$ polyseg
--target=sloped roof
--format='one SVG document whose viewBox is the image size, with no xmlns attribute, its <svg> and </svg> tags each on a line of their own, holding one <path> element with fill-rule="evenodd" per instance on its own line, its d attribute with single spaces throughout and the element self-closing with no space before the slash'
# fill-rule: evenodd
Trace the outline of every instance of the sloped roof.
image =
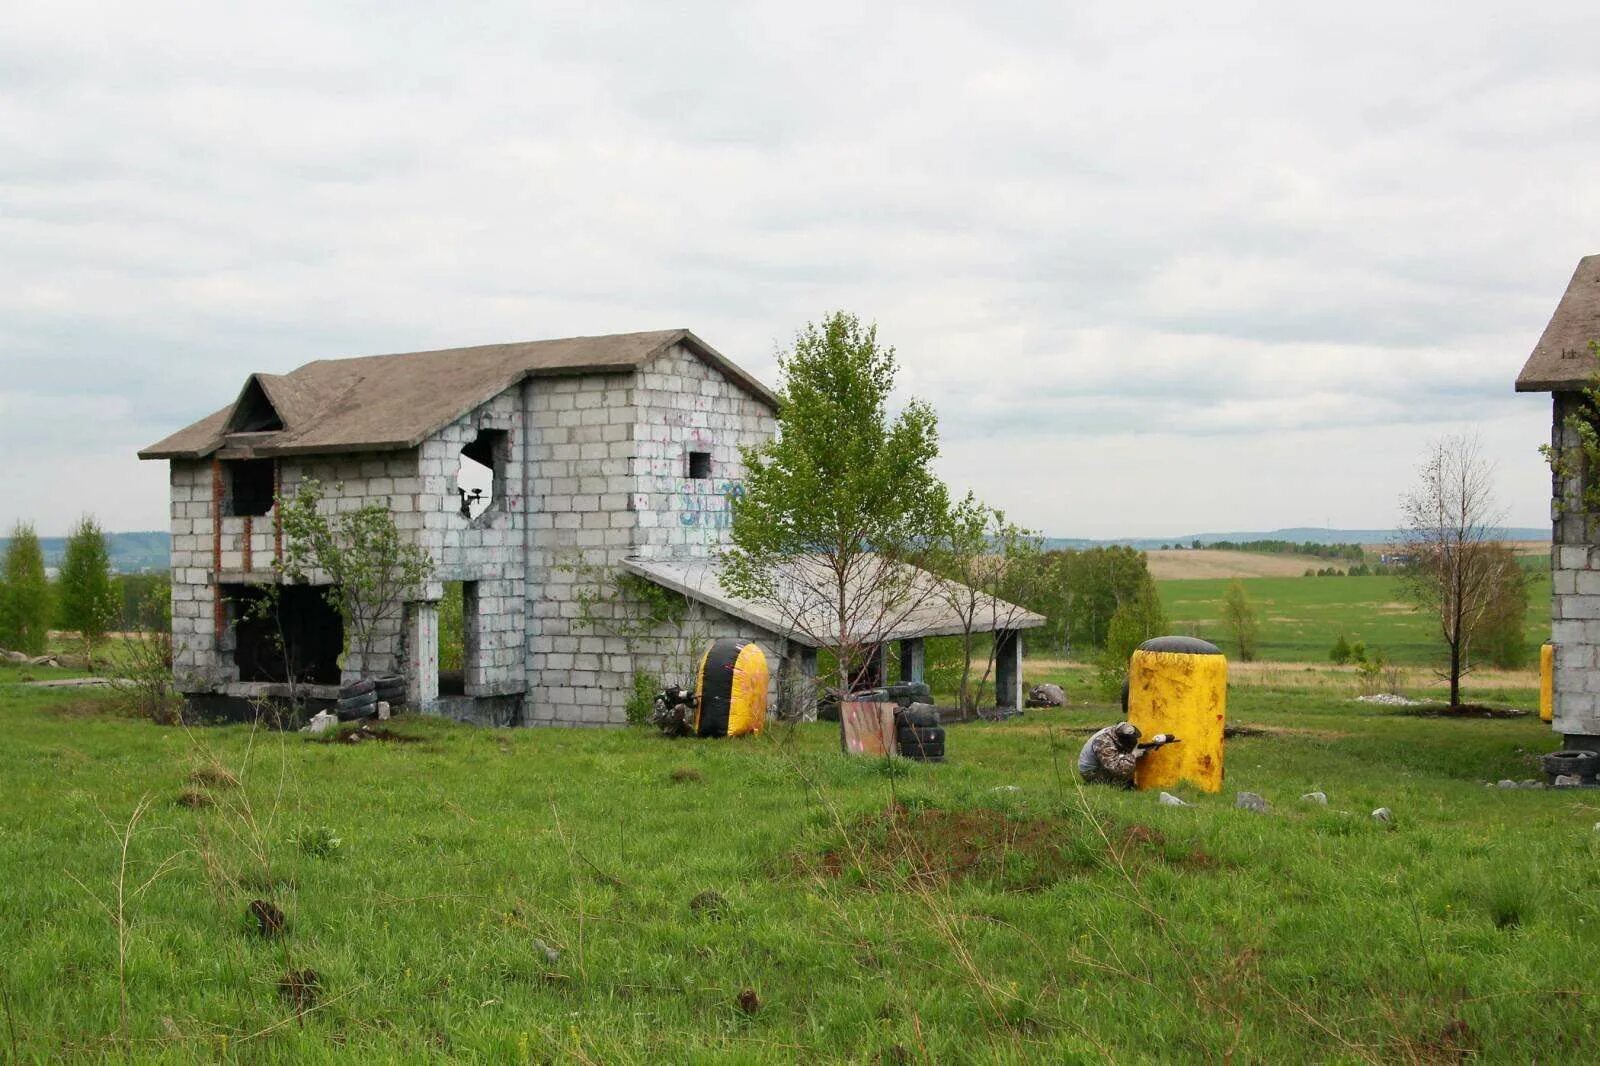
<svg viewBox="0 0 1600 1066">
<path fill-rule="evenodd" d="M 775 410 L 778 400 L 770 389 L 686 329 L 491 345 L 432 351 L 313 361 L 287 374 L 253 374 L 285 425 L 283 430 L 249 435 L 252 452 L 262 456 L 404 449 L 412 447 L 470 410 L 529 377 L 633 372 L 680 343 Z M 230 405 L 138 452 L 141 459 L 201 458 L 225 445 L 225 428 L 235 405 Z"/>
<path fill-rule="evenodd" d="M 713 559 L 649 560 L 632 558 L 623 560 L 622 567 L 657 584 L 802 645 L 823 647 L 830 630 L 822 604 L 805 623 L 797 625 L 774 605 L 754 602 L 731 595 L 721 584 L 719 563 Z M 882 633 L 856 634 L 861 638 L 880 642 L 901 639 L 954 635 L 966 631 L 960 615 L 934 589 L 940 580 L 926 571 L 909 568 L 924 594 L 908 596 L 916 605 L 907 612 L 879 611 L 879 616 L 896 616 L 893 625 Z M 1046 625 L 1045 617 L 977 592 L 976 632 L 991 631 L 995 617 L 1000 619 L 1007 629 L 1028 629 Z M 852 590 L 851 601 L 859 606 L 863 594 Z M 857 613 L 870 616 L 874 613 L 870 608 Z"/>
<path fill-rule="evenodd" d="M 1567 391 L 1587 387 L 1599 366 L 1590 348 L 1590 343 L 1600 339 L 1600 255 L 1590 255 L 1581 259 L 1561 300 L 1516 381 L 1516 390 L 1522 392 Z"/>
</svg>

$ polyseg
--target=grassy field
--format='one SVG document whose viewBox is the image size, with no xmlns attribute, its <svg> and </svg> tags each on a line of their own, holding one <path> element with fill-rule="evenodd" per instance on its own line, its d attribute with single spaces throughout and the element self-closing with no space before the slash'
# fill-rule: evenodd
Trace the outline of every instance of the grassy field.
<svg viewBox="0 0 1600 1066">
<path fill-rule="evenodd" d="M 1364 640 L 1369 649 L 1380 648 L 1394 661 L 1409 664 L 1433 663 L 1439 653 L 1438 624 L 1406 603 L 1400 578 L 1384 576 L 1314 578 L 1297 577 L 1240 579 L 1260 618 L 1260 657 L 1270 661 L 1324 662 L 1337 636 L 1343 632 L 1350 641 Z M 1231 642 L 1224 637 L 1219 622 L 1224 596 L 1231 580 L 1159 581 L 1160 595 L 1175 629 L 1189 628 L 1231 650 Z M 1531 569 L 1527 637 L 1532 648 L 1550 637 L 1550 581 L 1548 569 Z"/>
<path fill-rule="evenodd" d="M 1077 788 L 1070 767 L 1086 730 L 1111 718 L 1081 671 L 1051 669 L 1075 696 L 1072 708 L 951 730 L 951 762 L 937 767 L 842 758 L 830 725 L 780 729 L 746 742 L 665 741 L 643 731 L 493 731 L 418 719 L 396 724 L 399 741 L 335 744 L 235 727 L 188 731 L 113 716 L 96 696 L 0 686 L 0 870 L 0 1058 L 266 1062 L 1101 1061 L 1585 1061 L 1600 1040 L 1600 836 L 1593 794 L 1487 789 L 1484 780 L 1529 777 L 1552 737 L 1535 719 L 1436 721 L 1377 712 L 1339 685 L 1236 684 L 1230 719 L 1267 731 L 1229 743 L 1227 792 L 1188 809 L 1159 806 L 1151 795 Z M 284 912 L 282 933 L 267 938 L 246 908 L 259 898 Z M 1234 789 L 1255 789 L 1275 804 L 1267 816 L 1232 809 Z M 1328 792 L 1328 810 L 1296 799 L 1313 788 Z M 1396 812 L 1392 829 L 1367 817 L 1380 804 Z"/>
</svg>

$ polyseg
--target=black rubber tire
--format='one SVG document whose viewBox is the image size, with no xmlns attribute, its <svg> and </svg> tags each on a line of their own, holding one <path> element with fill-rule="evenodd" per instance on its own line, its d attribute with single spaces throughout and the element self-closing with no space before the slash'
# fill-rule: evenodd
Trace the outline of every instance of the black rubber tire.
<svg viewBox="0 0 1600 1066">
<path fill-rule="evenodd" d="M 941 727 L 910 727 L 897 730 L 897 738 L 900 754 L 905 757 L 925 759 L 930 758 L 942 758 L 945 752 L 945 730 Z"/>
<path fill-rule="evenodd" d="M 393 702 L 405 698 L 407 687 L 404 677 L 391 680 L 386 679 L 378 684 L 374 691 L 378 700 Z"/>
<path fill-rule="evenodd" d="M 340 698 L 350 698 L 375 692 L 376 682 L 370 678 L 363 678 L 340 687 Z"/>
<path fill-rule="evenodd" d="M 1541 757 L 1541 765 L 1546 774 L 1553 776 L 1563 774 L 1584 777 L 1592 777 L 1600 768 L 1600 754 L 1590 750 L 1565 750 L 1547 754 Z"/>
<path fill-rule="evenodd" d="M 341 716 L 347 711 L 358 711 L 375 706 L 378 700 L 375 692 L 369 691 L 362 694 L 340 698 L 337 702 L 337 710 Z"/>
<path fill-rule="evenodd" d="M 897 725 L 902 728 L 915 727 L 939 727 L 942 720 L 938 709 L 931 705 L 918 703 L 905 708 L 899 712 Z"/>
<path fill-rule="evenodd" d="M 376 703 L 362 707 L 348 709 L 340 708 L 335 711 L 336 718 L 341 722 L 347 722 L 375 718 L 377 713 Z"/>
</svg>

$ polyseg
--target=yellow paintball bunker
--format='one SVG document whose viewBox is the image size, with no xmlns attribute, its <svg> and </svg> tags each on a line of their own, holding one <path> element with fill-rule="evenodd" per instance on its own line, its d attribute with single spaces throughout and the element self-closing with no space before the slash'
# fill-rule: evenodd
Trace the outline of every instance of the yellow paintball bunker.
<svg viewBox="0 0 1600 1066">
<path fill-rule="evenodd" d="M 1185 781 L 1208 793 L 1221 791 L 1224 773 L 1223 754 L 1227 683 L 1227 660 L 1215 645 L 1192 637 L 1168 636 L 1147 640 L 1133 653 L 1129 666 L 1128 720 L 1139 728 L 1144 739 L 1163 732 L 1175 735 L 1182 742 L 1151 751 L 1139 760 L 1134 779 L 1138 789 L 1167 788 Z"/>
<path fill-rule="evenodd" d="M 767 712 L 769 670 L 765 655 L 759 645 L 747 640 L 726 638 L 713 641 L 700 662 L 697 681 L 698 696 L 694 726 L 695 735 L 701 737 L 739 736 L 759 733 L 764 726 Z"/>
<path fill-rule="evenodd" d="M 1540 655 L 1540 684 L 1539 707 L 1541 720 L 1548 723 L 1553 721 L 1553 678 L 1555 649 L 1552 643 L 1547 642 L 1542 645 Z"/>
</svg>

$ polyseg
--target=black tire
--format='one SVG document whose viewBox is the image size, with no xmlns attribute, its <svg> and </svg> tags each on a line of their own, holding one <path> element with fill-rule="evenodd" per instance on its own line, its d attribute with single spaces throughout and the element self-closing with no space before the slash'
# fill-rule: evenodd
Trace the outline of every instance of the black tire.
<svg viewBox="0 0 1600 1066">
<path fill-rule="evenodd" d="M 339 709 L 334 712 L 339 722 L 347 722 L 375 718 L 377 713 L 376 704 L 372 704 L 361 708 L 345 709 Z"/>
<path fill-rule="evenodd" d="M 357 711 L 374 706 L 379 701 L 375 692 L 369 691 L 362 694 L 343 697 L 337 701 L 337 710 L 341 716 L 347 711 Z"/>
<path fill-rule="evenodd" d="M 396 678 L 380 680 L 374 691 L 378 700 L 393 702 L 404 699 L 407 691 L 407 685 L 404 678 Z"/>
<path fill-rule="evenodd" d="M 942 758 L 945 752 L 945 730 L 940 727 L 910 727 L 897 730 L 897 738 L 900 754 L 910 758 Z"/>
<path fill-rule="evenodd" d="M 1580 777 L 1592 777 L 1600 768 L 1600 754 L 1590 750 L 1565 750 L 1547 754 L 1541 757 L 1541 764 L 1546 774 L 1553 776 L 1558 775 L 1576 775 Z"/>
<path fill-rule="evenodd" d="M 341 698 L 350 698 L 375 692 L 376 682 L 370 678 L 362 678 L 356 681 L 341 686 L 340 691 Z"/>
<path fill-rule="evenodd" d="M 899 712 L 899 723 L 900 728 L 915 727 L 937 727 L 941 725 L 941 717 L 937 708 L 927 704 L 914 704 Z"/>
</svg>

